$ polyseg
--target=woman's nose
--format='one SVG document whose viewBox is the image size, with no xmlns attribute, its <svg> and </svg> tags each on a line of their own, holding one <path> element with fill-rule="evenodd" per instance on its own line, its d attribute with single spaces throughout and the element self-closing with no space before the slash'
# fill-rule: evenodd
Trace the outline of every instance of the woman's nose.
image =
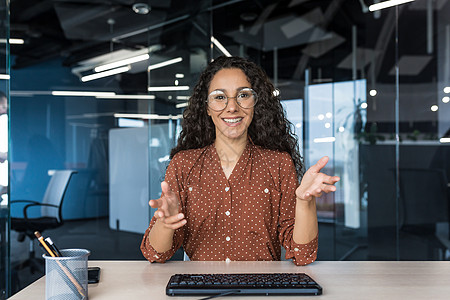
<svg viewBox="0 0 450 300">
<path fill-rule="evenodd" d="M 228 111 L 237 111 L 239 106 L 237 103 L 237 97 L 228 97 L 227 110 Z"/>
</svg>

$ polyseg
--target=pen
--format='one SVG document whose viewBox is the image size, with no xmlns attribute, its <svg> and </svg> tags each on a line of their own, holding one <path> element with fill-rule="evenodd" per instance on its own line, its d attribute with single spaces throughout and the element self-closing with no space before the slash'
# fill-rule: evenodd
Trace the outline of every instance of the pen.
<svg viewBox="0 0 450 300">
<path fill-rule="evenodd" d="M 50 237 L 46 237 L 48 238 L 45 238 L 45 240 L 56 255 L 56 256 L 61 257 L 62 255 L 58 248 L 56 246 L 53 242 Z"/>
<path fill-rule="evenodd" d="M 70 271 L 68 268 L 63 265 L 58 261 L 56 261 L 60 268 L 69 279 L 73 285 L 74 285 L 78 292 L 83 298 L 84 300 L 87 295 L 84 289 Z M 56 255 L 49 247 L 42 236 L 38 230 L 34 234 L 38 239 L 50 256 L 55 257 L 57 257 L 57 253 Z"/>
</svg>

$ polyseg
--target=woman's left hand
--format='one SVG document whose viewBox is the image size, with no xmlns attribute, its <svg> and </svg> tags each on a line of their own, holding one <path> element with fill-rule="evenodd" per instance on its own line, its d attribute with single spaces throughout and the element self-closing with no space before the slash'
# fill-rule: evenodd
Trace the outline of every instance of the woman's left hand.
<svg viewBox="0 0 450 300">
<path fill-rule="evenodd" d="M 304 175 L 301 182 L 300 186 L 297 188 L 296 193 L 297 200 L 309 201 L 316 197 L 321 197 L 323 193 L 327 193 L 336 191 L 334 184 L 341 179 L 337 176 L 330 176 L 320 172 L 322 168 L 326 165 L 329 160 L 328 156 L 324 156 L 314 165 L 309 168 Z"/>
</svg>

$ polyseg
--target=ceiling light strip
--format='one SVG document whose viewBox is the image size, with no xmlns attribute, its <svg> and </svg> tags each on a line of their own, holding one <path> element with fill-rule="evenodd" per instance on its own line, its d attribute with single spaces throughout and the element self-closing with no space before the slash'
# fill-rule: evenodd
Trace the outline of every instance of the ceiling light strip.
<svg viewBox="0 0 450 300">
<path fill-rule="evenodd" d="M 177 107 L 175 108 L 180 108 L 187 107 L 189 103 L 187 102 L 183 102 L 185 103 L 179 103 L 175 105 Z"/>
<path fill-rule="evenodd" d="M 450 137 L 448 138 L 443 138 L 445 137 L 441 138 L 440 139 L 440 143 L 450 143 Z"/>
<path fill-rule="evenodd" d="M 315 144 L 316 143 L 322 143 L 335 142 L 335 137 L 326 137 L 322 138 L 316 138 L 313 140 Z"/>
<path fill-rule="evenodd" d="M 125 66 L 127 67 L 121 67 L 119 68 L 106 71 L 81 77 L 81 81 L 84 82 L 94 80 L 100 78 L 101 78 L 126 72 L 130 70 L 132 68 L 129 66 Z"/>
<path fill-rule="evenodd" d="M 23 39 L 15 38 L 10 38 L 9 41 L 10 44 L 24 44 L 24 40 Z M 6 44 L 6 39 L 0 39 L 0 43 Z"/>
<path fill-rule="evenodd" d="M 141 55 L 140 55 L 121 60 L 114 62 L 102 65 L 95 68 L 94 69 L 95 72 L 100 72 L 116 68 L 138 62 L 142 61 L 147 60 L 150 58 L 149 54 L 143 54 Z"/>
<path fill-rule="evenodd" d="M 184 116 L 180 115 L 168 115 L 148 114 L 125 114 L 117 113 L 113 115 L 116 118 L 128 118 L 147 119 L 167 119 L 165 120 L 174 119 L 180 119 Z"/>
<path fill-rule="evenodd" d="M 225 56 L 230 57 L 232 56 L 222 44 L 216 39 L 212 36 L 211 38 L 211 42 L 222 52 Z"/>
<path fill-rule="evenodd" d="M 189 86 L 163 86 L 159 87 L 148 87 L 148 91 L 152 92 L 153 91 L 176 91 L 189 90 Z"/>
<path fill-rule="evenodd" d="M 412 2 L 415 0 L 389 0 L 387 1 L 386 1 L 370 5 L 369 7 L 369 11 L 371 11 L 371 12 L 398 5 L 410 2 Z"/>
<path fill-rule="evenodd" d="M 152 65 L 151 64 L 148 68 L 149 71 L 155 69 L 159 68 L 173 64 L 180 62 L 183 60 L 182 57 L 179 57 L 166 61 Z"/>
<path fill-rule="evenodd" d="M 81 91 L 53 91 L 50 93 L 54 96 L 90 96 L 94 97 L 101 96 L 113 96 L 116 94 L 113 92 L 99 92 Z"/>
<path fill-rule="evenodd" d="M 156 98 L 154 95 L 112 95 L 110 96 L 96 96 L 96 98 L 107 99 L 139 99 L 148 100 L 152 100 Z"/>
<path fill-rule="evenodd" d="M 176 96 L 176 99 L 179 100 L 189 100 L 190 96 Z"/>
<path fill-rule="evenodd" d="M 3 80 L 9 80 L 10 79 L 10 75 L 8 74 L 0 74 L 0 79 Z"/>
</svg>

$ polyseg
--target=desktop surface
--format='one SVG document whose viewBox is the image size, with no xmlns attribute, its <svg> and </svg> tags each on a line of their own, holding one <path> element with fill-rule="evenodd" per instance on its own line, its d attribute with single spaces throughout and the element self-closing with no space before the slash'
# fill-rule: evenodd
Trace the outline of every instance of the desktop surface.
<svg viewBox="0 0 450 300">
<path fill-rule="evenodd" d="M 307 266 L 297 267 L 291 262 L 284 261 L 280 262 L 197 262 L 189 261 L 185 262 L 173 261 L 162 264 L 152 264 L 146 261 L 89 261 L 89 266 L 98 266 L 102 269 L 100 283 L 88 285 L 89 300 L 140 299 L 198 299 L 202 297 L 173 297 L 165 295 L 165 288 L 171 276 L 177 273 L 265 273 L 301 272 L 308 274 L 318 282 L 323 288 L 323 294 L 319 296 L 305 296 L 300 299 L 314 299 L 319 300 L 338 299 L 381 299 L 385 300 L 392 299 L 449 299 L 450 291 L 450 261 L 317 261 Z M 10 300 L 29 299 L 45 299 L 45 276 L 13 296 Z M 265 299 L 270 300 L 292 298 L 288 296 L 227 296 L 219 299 Z"/>
</svg>

